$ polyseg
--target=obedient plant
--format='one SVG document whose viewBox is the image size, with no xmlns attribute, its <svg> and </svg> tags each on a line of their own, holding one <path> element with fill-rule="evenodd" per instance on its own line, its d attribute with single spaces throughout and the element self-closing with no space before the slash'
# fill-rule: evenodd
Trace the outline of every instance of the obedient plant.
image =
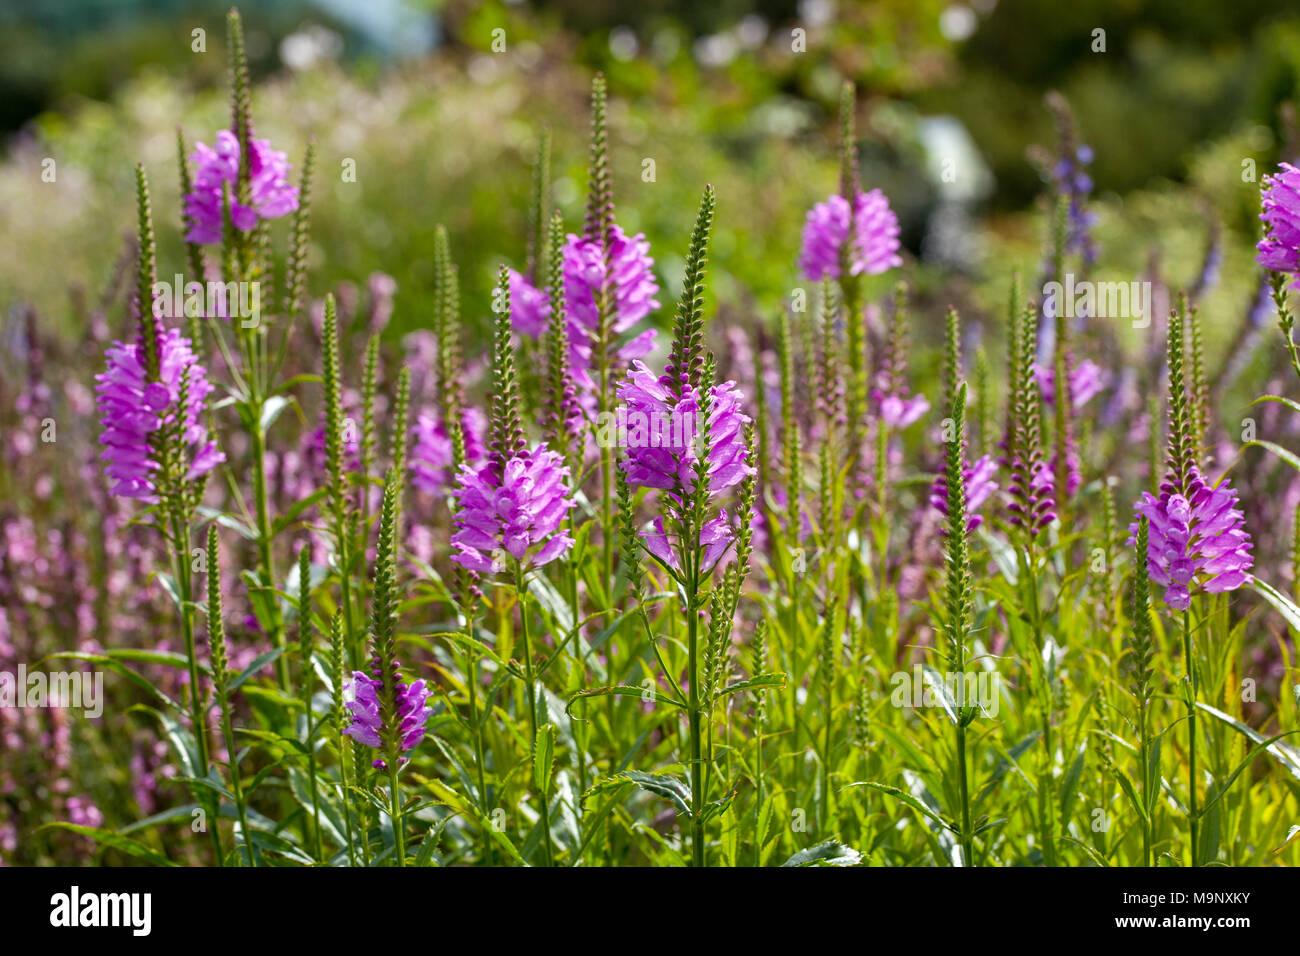
<svg viewBox="0 0 1300 956">
<path fill-rule="evenodd" d="M 788 209 L 779 180 L 764 198 L 790 224 L 757 242 L 729 214 L 721 177 L 704 189 L 691 228 L 661 168 L 652 218 L 612 202 L 622 149 L 611 138 L 605 79 L 593 80 L 586 210 L 568 187 L 576 123 L 538 132 L 527 210 L 504 210 L 494 242 L 513 263 L 487 278 L 462 209 L 430 228 L 422 268 L 395 261 L 360 283 L 339 282 L 338 227 L 311 235 L 313 149 L 291 131 L 255 137 L 240 18 L 230 16 L 231 124 L 192 147 L 178 134 L 180 208 L 156 228 L 143 167 L 137 171 L 138 240 L 86 328 L 103 365 L 53 389 L 59 349 L 32 316 L 0 356 L 6 450 L 0 481 L 0 570 L 0 859 L 276 866 L 916 865 L 1007 866 L 1295 863 L 1291 675 L 1300 479 L 1284 482 L 1297 405 L 1283 393 L 1261 397 L 1239 444 L 1224 423 L 1247 376 L 1298 369 L 1287 286 L 1300 271 L 1300 173 L 1286 164 L 1263 182 L 1264 239 L 1239 325 L 1257 331 L 1272 292 L 1287 349 L 1220 348 L 1217 276 L 1239 259 L 1226 219 L 1186 270 L 1189 292 L 1167 321 L 1125 339 L 1104 316 L 1069 316 L 1014 283 L 1004 311 L 980 272 L 947 283 L 942 263 L 907 251 L 891 198 L 859 155 L 856 90 L 845 83 L 839 99 L 839 187 L 810 211 Z M 1042 277 L 1132 271 L 1100 229 L 1083 129 L 1053 96 L 1058 145 L 1043 162 Z M 103 671 L 119 718 L 83 728 L 63 709 L 9 707 L 10 670 L 63 657 Z M 188 280 L 263 287 L 258 314 L 155 295 L 159 249 L 177 248 Z M 761 249 L 776 250 L 770 288 L 747 289 L 731 266 Z M 56 461 L 24 441 L 43 417 L 68 408 Z M 675 314 L 664 315 L 649 235 L 660 263 L 682 263 Z M 658 238 L 675 222 L 684 259 L 669 259 Z M 87 514 L 46 520 L 79 494 Z"/>
</svg>

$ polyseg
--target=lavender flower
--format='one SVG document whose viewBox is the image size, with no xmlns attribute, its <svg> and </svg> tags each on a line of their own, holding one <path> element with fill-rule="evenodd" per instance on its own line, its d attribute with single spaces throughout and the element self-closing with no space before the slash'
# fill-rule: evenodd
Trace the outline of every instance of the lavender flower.
<svg viewBox="0 0 1300 956">
<path fill-rule="evenodd" d="M 890 429 L 902 429 L 914 423 L 929 410 L 930 405 L 925 395 L 919 393 L 910 397 L 898 394 L 882 395 L 877 389 L 875 396 L 880 406 L 881 419 Z"/>
<path fill-rule="evenodd" d="M 522 274 L 513 269 L 508 269 L 511 304 L 511 321 L 516 330 L 534 339 L 539 338 L 546 327 L 550 312 L 547 290 L 537 288 Z"/>
<path fill-rule="evenodd" d="M 1266 236 L 1258 243 L 1256 261 L 1267 270 L 1300 276 L 1300 169 L 1283 161 L 1277 174 L 1264 176 L 1262 182 L 1262 210 L 1260 218 L 1265 224 Z M 1300 279 L 1292 282 L 1292 288 L 1300 288 Z"/>
<path fill-rule="evenodd" d="M 443 422 L 433 412 L 421 412 L 411 428 L 412 446 L 410 452 L 410 467 L 412 484 L 418 489 L 430 494 L 444 495 L 453 483 L 454 450 L 452 441 Z M 479 409 L 471 407 L 463 410 L 461 418 L 466 460 L 472 466 L 477 467 L 485 458 L 484 437 L 487 427 L 486 419 Z"/>
<path fill-rule="evenodd" d="M 846 254 L 850 275 L 879 274 L 901 265 L 898 220 L 881 189 L 855 193 L 851 212 L 849 201 L 839 194 L 832 195 L 825 202 L 816 204 L 808 214 L 803 234 L 800 267 L 807 279 L 840 278 L 841 252 L 848 242 Z"/>
<path fill-rule="evenodd" d="M 226 183 L 230 186 L 230 214 L 233 225 L 244 233 L 252 230 L 258 221 L 277 218 L 298 209 L 299 189 L 288 181 L 289 165 L 285 152 L 272 150 L 269 140 L 252 140 L 249 161 L 249 192 L 247 204 L 240 202 L 235 192 L 239 176 L 241 147 L 238 137 L 230 129 L 217 132 L 215 150 L 200 141 L 191 157 L 197 168 L 192 191 L 184 197 L 185 212 L 190 225 L 185 241 L 201 244 L 221 243 L 224 222 L 223 207 L 223 190 Z"/>
<path fill-rule="evenodd" d="M 596 385 L 590 375 L 600 322 L 597 297 L 603 291 L 613 299 L 613 315 L 610 321 L 611 335 L 618 336 L 628 331 L 660 305 L 654 298 L 659 289 L 652 270 L 654 260 L 648 256 L 649 244 L 641 233 L 629 238 L 617 224 L 610 227 L 607 251 L 599 239 L 584 238 L 570 234 L 564 247 L 564 280 L 571 359 L 571 374 L 582 389 L 592 390 Z M 643 358 L 653 350 L 656 331 L 650 328 L 626 342 L 618 350 L 617 355 L 623 362 Z"/>
<path fill-rule="evenodd" d="M 673 393 L 674 378 L 667 374 L 656 378 L 643 362 L 635 361 L 626 379 L 618 385 L 618 396 L 626 404 L 622 412 L 629 424 L 627 458 L 621 465 L 632 486 L 691 493 L 694 489 L 698 444 L 697 431 L 700 408 L 694 389 L 684 385 L 680 396 Z M 756 471 L 747 462 L 749 450 L 744 441 L 744 428 L 751 420 L 741 409 L 742 396 L 731 381 L 712 388 L 708 429 L 708 472 L 710 497 L 737 484 Z"/>
<path fill-rule="evenodd" d="M 704 549 L 700 567 L 700 574 L 708 574 L 726 553 L 735 537 L 727 513 L 724 508 L 717 517 L 701 526 L 698 544 Z M 652 529 L 640 533 L 646 549 L 650 554 L 679 573 L 682 569 L 677 555 L 680 549 L 677 537 L 665 530 L 663 518 L 657 515 L 652 521 Z"/>
<path fill-rule="evenodd" d="M 1078 411 L 1104 389 L 1109 382 L 1109 375 L 1091 360 L 1084 360 L 1073 366 L 1068 375 L 1072 411 Z M 1035 363 L 1034 371 L 1039 383 L 1043 402 L 1053 406 L 1055 397 L 1053 368 Z"/>
<path fill-rule="evenodd" d="M 158 376 L 151 376 L 146 368 L 150 363 L 142 343 L 114 343 L 107 351 L 108 370 L 96 376 L 96 399 L 103 429 L 100 439 L 108 477 L 113 480 L 111 494 L 153 503 L 159 499 L 155 475 L 161 469 L 153 436 L 161 429 L 176 425 L 181 443 L 187 453 L 184 478 L 188 482 L 205 475 L 226 458 L 199 420 L 206 407 L 206 397 L 214 390 L 188 341 L 176 328 L 161 333 L 156 341 Z M 146 323 L 145 332 L 153 336 L 156 327 Z"/>
<path fill-rule="evenodd" d="M 1211 488 L 1193 467 L 1184 493 L 1169 483 L 1163 484 L 1159 498 L 1146 491 L 1135 506 L 1135 513 L 1148 519 L 1150 530 L 1146 562 L 1151 580 L 1165 587 L 1165 605 L 1176 610 L 1187 610 L 1192 591 L 1199 588 L 1209 593 L 1221 593 L 1237 589 L 1254 579 L 1248 572 L 1253 563 L 1251 538 L 1244 528 L 1244 515 L 1236 506 L 1238 496 L 1225 478 L 1219 485 Z M 1136 540 L 1137 526 L 1135 521 L 1130 527 L 1130 546 Z"/>
<path fill-rule="evenodd" d="M 968 463 L 963 466 L 963 480 L 965 488 L 965 497 L 966 531 L 973 531 L 982 523 L 983 517 L 976 513 L 983 504 L 999 486 L 994 480 L 997 469 L 996 461 L 989 455 L 984 455 L 972 465 Z M 949 512 L 949 499 L 946 474 L 940 474 L 932 485 L 930 497 L 930 504 L 946 517 Z"/>
<path fill-rule="evenodd" d="M 568 552 L 575 540 L 557 531 L 574 503 L 564 482 L 570 472 L 559 454 L 540 444 L 532 451 L 510 457 L 499 470 L 493 461 L 477 469 L 465 465 L 457 477 L 455 529 L 451 542 L 456 551 L 451 560 L 475 572 L 496 573 L 504 570 L 500 559 L 502 551 L 527 567 L 540 567 Z"/>
<path fill-rule="evenodd" d="M 352 715 L 352 722 L 344 732 L 358 742 L 378 749 L 384 746 L 384 725 L 380 699 L 383 689 L 381 665 L 377 656 L 373 662 L 373 677 L 356 670 L 345 694 L 346 705 Z M 396 676 L 397 661 L 394 665 L 394 684 L 396 707 L 394 718 L 401 751 L 406 752 L 417 746 L 424 737 L 426 724 L 433 711 L 427 704 L 428 692 L 425 680 L 417 680 L 409 685 Z M 380 769 L 386 767 L 383 759 L 376 759 L 372 764 Z"/>
</svg>

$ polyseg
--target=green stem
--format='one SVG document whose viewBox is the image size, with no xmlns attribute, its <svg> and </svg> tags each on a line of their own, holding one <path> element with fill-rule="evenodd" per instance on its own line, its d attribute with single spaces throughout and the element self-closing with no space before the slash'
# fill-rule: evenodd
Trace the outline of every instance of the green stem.
<svg viewBox="0 0 1300 956">
<path fill-rule="evenodd" d="M 388 758 L 390 786 L 390 817 L 393 830 L 395 855 L 397 867 L 405 867 L 405 852 L 403 818 L 398 780 L 397 757 L 391 754 Z"/>
<path fill-rule="evenodd" d="M 700 677 L 698 669 L 698 620 L 695 612 L 698 594 L 698 580 L 693 571 L 688 578 L 687 597 L 687 618 L 689 697 L 688 711 L 691 753 L 691 804 L 692 858 L 694 867 L 704 867 L 706 863 L 702 814 L 703 799 L 701 713 L 699 694 Z"/>
<path fill-rule="evenodd" d="M 190 535 L 187 523 L 173 507 L 170 516 L 173 538 L 175 584 L 180 598 L 180 612 L 188 665 L 192 723 L 199 765 L 198 771 L 203 777 L 207 776 L 210 764 L 206 721 L 201 700 L 202 690 L 197 660 L 192 601 L 192 579 L 190 571 Z M 224 866 L 224 854 L 221 847 L 218 823 L 220 810 L 219 798 L 199 797 L 210 816 L 208 831 L 214 847 L 218 867 Z"/>
<path fill-rule="evenodd" d="M 524 650 L 527 691 L 529 738 L 529 745 L 534 761 L 538 728 L 536 690 L 524 578 L 524 572 L 521 564 L 516 561 L 516 589 L 519 602 L 521 625 L 521 633 Z M 545 858 L 547 867 L 554 865 L 551 841 L 551 833 L 548 800 L 546 792 L 539 794 Z"/>
<path fill-rule="evenodd" d="M 478 657 L 470 644 L 467 650 L 467 686 L 471 725 L 474 736 L 474 748 L 480 810 L 485 821 L 490 817 L 488 792 L 485 775 L 485 751 L 482 728 L 482 721 L 478 711 L 477 695 L 478 689 Z M 493 839 L 485 828 L 483 834 L 484 839 L 485 859 L 490 863 L 493 857 Z M 473 615 L 467 608 L 464 612 L 466 633 L 469 638 L 473 639 Z"/>
<path fill-rule="evenodd" d="M 1190 854 L 1192 866 L 1198 866 L 1198 838 L 1199 822 L 1197 792 L 1196 749 L 1196 684 L 1192 651 L 1192 641 L 1189 610 L 1184 610 L 1182 618 L 1184 650 L 1188 683 L 1187 698 L 1189 746 L 1189 808 L 1188 815 L 1191 846 Z"/>
<path fill-rule="evenodd" d="M 964 866 L 974 866 L 973 841 L 970 813 L 966 749 L 966 726 L 962 721 L 965 717 L 959 717 L 956 731 L 959 786 L 962 815 L 962 823 L 960 836 L 962 848 Z M 958 672 L 964 681 L 963 670 Z"/>
</svg>

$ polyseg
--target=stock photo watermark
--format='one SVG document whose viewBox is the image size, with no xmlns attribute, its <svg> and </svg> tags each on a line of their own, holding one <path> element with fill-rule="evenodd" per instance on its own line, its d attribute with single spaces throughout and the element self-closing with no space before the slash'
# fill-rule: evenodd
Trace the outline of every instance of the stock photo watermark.
<svg viewBox="0 0 1300 956">
<path fill-rule="evenodd" d="M 103 673 L 98 671 L 88 672 L 77 671 L 61 672 L 28 671 L 26 665 L 19 663 L 15 672 L 0 671 L 0 708 L 71 709 L 80 709 L 88 719 L 97 719 L 102 715 L 104 702 Z"/>
</svg>

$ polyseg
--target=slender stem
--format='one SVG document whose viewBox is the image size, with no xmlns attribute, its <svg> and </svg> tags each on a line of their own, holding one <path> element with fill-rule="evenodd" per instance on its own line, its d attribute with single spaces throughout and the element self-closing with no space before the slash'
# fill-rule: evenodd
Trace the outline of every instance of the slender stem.
<svg viewBox="0 0 1300 956">
<path fill-rule="evenodd" d="M 1198 839 L 1199 821 L 1197 793 L 1196 746 L 1196 713 L 1195 702 L 1197 690 L 1192 653 L 1192 641 L 1189 610 L 1184 610 L 1182 616 L 1184 651 L 1188 684 L 1187 696 L 1189 751 L 1189 810 L 1188 814 L 1191 845 L 1190 857 L 1192 866 L 1198 866 Z"/>
<path fill-rule="evenodd" d="M 485 775 L 485 752 L 482 728 L 482 722 L 478 709 L 477 699 L 478 683 L 478 656 L 470 644 L 467 649 L 467 685 L 471 727 L 474 735 L 475 760 L 480 810 L 486 820 L 489 816 L 489 796 Z M 485 856 L 490 863 L 493 857 L 493 840 L 485 828 L 484 833 Z M 472 640 L 474 627 L 472 613 L 468 608 L 464 611 L 466 635 Z"/>
<path fill-rule="evenodd" d="M 536 760 L 537 714 L 536 686 L 534 671 L 524 578 L 523 565 L 516 561 L 516 588 L 520 609 L 521 633 L 524 650 L 527 691 L 529 738 L 530 752 Z M 544 851 L 547 866 L 554 866 L 552 850 L 548 795 L 544 792 L 539 794 L 541 819 L 543 829 Z"/>
<path fill-rule="evenodd" d="M 397 867 L 405 867 L 405 853 L 403 817 L 398 779 L 397 758 L 390 754 L 388 762 L 390 785 L 390 817 L 393 829 L 396 863 Z"/>
<path fill-rule="evenodd" d="M 265 467 L 266 436 L 260 422 L 262 403 L 259 399 L 252 407 L 257 419 L 253 431 L 253 462 L 255 501 L 260 565 L 271 616 L 270 635 L 273 647 L 284 648 L 284 630 L 280 618 L 273 559 L 272 538 Z M 276 661 L 275 670 L 278 684 L 282 690 L 289 690 L 288 662 L 283 654 Z"/>
<path fill-rule="evenodd" d="M 191 716 L 199 766 L 195 771 L 204 777 L 208 775 L 210 757 L 197 658 L 192 603 L 192 580 L 190 570 L 190 535 L 188 525 L 176 509 L 172 509 L 170 517 L 172 527 L 175 584 L 180 598 L 180 612 L 189 673 Z M 212 818 L 208 829 L 214 848 L 218 867 L 224 866 L 224 854 L 221 847 L 218 825 L 221 801 L 216 796 L 211 799 L 200 797 Z"/>
<path fill-rule="evenodd" d="M 306 737 L 305 741 L 308 751 L 308 760 L 309 780 L 312 804 L 313 832 L 315 859 L 319 862 L 323 857 L 320 821 L 316 753 L 314 734 L 310 684 L 309 680 L 305 682 L 304 697 L 306 728 Z"/>
<path fill-rule="evenodd" d="M 349 865 L 355 868 L 356 862 L 351 804 L 349 793 L 347 769 L 348 754 L 344 735 L 340 732 L 338 743 L 339 767 L 342 803 L 345 816 L 345 824 L 347 833 Z"/>
<path fill-rule="evenodd" d="M 688 579 L 687 596 L 687 618 L 689 697 L 688 711 L 691 753 L 691 806 L 692 852 L 693 866 L 704 867 L 706 863 L 702 814 L 703 802 L 701 715 L 699 691 L 700 677 L 698 667 L 698 622 L 696 611 L 698 592 L 698 576 L 692 571 Z"/>
<path fill-rule="evenodd" d="M 232 789 L 245 846 L 245 853 L 249 866 L 256 867 L 257 863 L 251 839 L 251 832 L 248 822 L 245 797 L 243 793 L 233 732 L 231 724 L 228 699 L 223 696 L 220 702 L 222 731 L 229 759 Z"/>
<path fill-rule="evenodd" d="M 956 730 L 959 785 L 962 816 L 962 824 L 960 837 L 962 846 L 964 866 L 974 866 L 973 841 L 970 812 L 966 747 L 966 726 L 959 717 Z M 964 674 L 959 670 L 959 675 L 964 681 Z"/>
</svg>

